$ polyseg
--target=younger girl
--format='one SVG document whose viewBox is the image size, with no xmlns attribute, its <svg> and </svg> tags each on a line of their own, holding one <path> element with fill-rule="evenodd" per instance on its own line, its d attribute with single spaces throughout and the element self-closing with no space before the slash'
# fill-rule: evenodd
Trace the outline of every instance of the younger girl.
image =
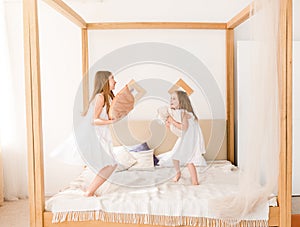
<svg viewBox="0 0 300 227">
<path fill-rule="evenodd" d="M 95 152 L 104 152 L 101 157 L 102 157 L 101 163 L 100 170 L 90 185 L 89 185 L 84 194 L 86 196 L 93 196 L 98 187 L 100 187 L 111 175 L 117 166 L 113 158 L 112 151 L 112 138 L 110 132 L 109 125 L 113 123 L 115 119 L 109 119 L 108 114 L 111 102 L 114 97 L 114 95 L 112 91 L 115 87 L 116 82 L 111 72 L 107 71 L 98 71 L 95 76 L 94 83 L 94 90 L 87 109 L 83 115 L 92 116 L 91 122 L 94 126 L 100 146 L 103 149 L 100 151 L 92 151 Z M 109 154 L 110 158 L 106 155 Z M 88 114 L 91 110 L 92 112 Z"/>
<path fill-rule="evenodd" d="M 199 125 L 197 116 L 195 114 L 188 96 L 185 91 L 175 91 L 171 96 L 170 107 L 177 110 L 181 112 L 181 122 L 178 122 L 175 120 L 170 115 L 167 119 L 166 123 L 167 127 L 173 126 L 181 130 L 182 130 L 182 136 L 178 138 L 172 150 L 173 152 L 173 163 L 176 171 L 176 175 L 173 180 L 176 182 L 180 179 L 181 175 L 180 167 L 180 163 L 187 164 L 191 177 L 193 185 L 199 185 L 196 169 L 194 163 L 198 163 L 201 165 L 206 165 L 205 160 L 202 155 L 206 152 L 205 147 L 204 140 L 201 129 Z"/>
</svg>

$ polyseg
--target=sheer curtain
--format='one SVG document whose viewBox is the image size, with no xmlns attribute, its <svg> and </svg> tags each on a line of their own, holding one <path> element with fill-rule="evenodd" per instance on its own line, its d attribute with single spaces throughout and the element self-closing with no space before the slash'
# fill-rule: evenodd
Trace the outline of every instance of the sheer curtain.
<svg viewBox="0 0 300 227">
<path fill-rule="evenodd" d="M 0 104 L 1 108 L 0 115 L 0 145 L 2 150 L 4 182 L 4 196 L 6 200 L 14 200 L 28 196 L 27 181 L 27 158 L 26 135 L 25 99 L 23 61 L 23 35 L 21 27 L 22 25 L 22 14 L 16 15 L 22 10 L 22 6 L 21 2 L 15 2 L 11 3 L 0 0 L 0 66 Z M 8 24 L 13 25 L 18 19 L 19 27 L 8 27 Z M 10 13 L 13 12 L 13 15 L 7 13 L 7 9 Z M 10 21 L 11 18 L 15 18 L 13 22 Z M 18 8 L 13 8 L 17 4 Z"/>
<path fill-rule="evenodd" d="M 244 139 L 240 141 L 239 152 L 243 153 L 244 161 L 239 178 L 238 193 L 228 198 L 218 198 L 215 205 L 218 207 L 220 217 L 237 220 L 241 220 L 244 216 L 252 211 L 263 202 L 266 204 L 270 196 L 277 193 L 279 154 L 280 141 L 279 138 L 279 107 L 278 74 L 278 65 L 280 66 L 278 59 L 279 18 L 280 0 L 254 0 L 253 13 L 250 18 L 251 40 L 253 44 L 250 58 L 251 72 L 251 77 L 248 81 L 247 85 L 251 90 L 251 94 L 243 100 L 247 100 L 246 107 L 243 112 L 243 118 L 248 120 L 242 123 L 247 130 L 243 130 L 244 134 L 242 136 Z"/>
</svg>

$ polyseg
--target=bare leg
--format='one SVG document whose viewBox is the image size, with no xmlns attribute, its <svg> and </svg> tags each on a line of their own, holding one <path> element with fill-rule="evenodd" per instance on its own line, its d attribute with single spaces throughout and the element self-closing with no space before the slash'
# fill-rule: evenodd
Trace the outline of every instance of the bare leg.
<svg viewBox="0 0 300 227">
<path fill-rule="evenodd" d="M 193 186 L 194 185 L 199 185 L 197 174 L 196 168 L 195 167 L 193 163 L 189 163 L 187 164 L 191 177 Z"/>
<path fill-rule="evenodd" d="M 92 182 L 88 187 L 84 194 L 84 196 L 90 197 L 88 196 L 93 196 L 96 190 L 109 178 L 115 169 L 116 169 L 117 165 L 112 165 L 114 166 L 107 166 L 101 169 Z"/>
<path fill-rule="evenodd" d="M 180 179 L 181 175 L 181 173 L 180 169 L 179 160 L 174 160 L 173 158 L 173 164 L 176 171 L 176 175 L 173 179 L 174 182 L 176 182 Z"/>
</svg>

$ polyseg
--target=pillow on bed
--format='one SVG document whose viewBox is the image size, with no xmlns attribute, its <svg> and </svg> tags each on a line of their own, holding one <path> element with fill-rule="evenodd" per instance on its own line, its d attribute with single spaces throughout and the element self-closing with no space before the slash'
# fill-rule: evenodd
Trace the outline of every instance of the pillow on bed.
<svg viewBox="0 0 300 227">
<path fill-rule="evenodd" d="M 139 152 L 143 151 L 150 150 L 150 149 L 147 143 L 145 141 L 144 143 L 131 146 L 127 146 L 127 147 L 130 152 Z M 158 161 L 159 161 L 155 155 L 153 153 L 153 160 L 154 166 L 157 166 L 158 165 Z"/>
<path fill-rule="evenodd" d="M 146 142 L 139 144 L 130 146 L 126 146 L 127 149 L 131 152 L 139 152 L 141 151 L 150 150 L 150 149 L 147 143 Z"/>
<path fill-rule="evenodd" d="M 115 158 L 118 163 L 118 165 L 117 170 L 122 171 L 122 170 L 126 170 L 128 169 L 136 163 L 137 163 L 137 161 L 134 157 L 134 156 L 130 154 L 126 148 L 127 147 L 121 146 L 116 146 L 118 147 L 113 147 L 113 153 Z"/>
<path fill-rule="evenodd" d="M 112 101 L 109 111 L 109 117 L 112 119 L 120 119 L 123 117 L 124 117 L 133 109 L 134 105 L 134 97 L 130 91 L 127 85 L 115 96 L 115 97 Z"/>
<path fill-rule="evenodd" d="M 137 152 L 130 152 L 131 155 L 135 158 L 137 162 L 129 169 L 131 169 L 138 170 L 136 169 L 145 170 L 152 170 L 154 169 L 153 154 L 153 149 L 149 150 L 148 150 Z"/>
</svg>

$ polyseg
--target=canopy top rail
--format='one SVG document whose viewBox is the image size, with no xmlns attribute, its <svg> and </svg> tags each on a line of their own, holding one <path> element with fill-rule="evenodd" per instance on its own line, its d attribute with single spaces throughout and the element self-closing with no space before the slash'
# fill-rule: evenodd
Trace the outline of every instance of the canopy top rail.
<svg viewBox="0 0 300 227">
<path fill-rule="evenodd" d="M 61 0 L 44 0 L 46 3 L 71 21 L 81 28 L 86 28 L 87 26 L 85 20 L 70 7 L 64 2 Z"/>
<path fill-rule="evenodd" d="M 253 12 L 253 7 L 254 3 L 253 2 L 245 8 L 239 13 L 235 16 L 229 21 L 227 23 L 227 29 L 233 29 L 237 27 L 248 19 L 249 19 L 251 15 Z"/>
<path fill-rule="evenodd" d="M 225 23 L 214 23 L 192 22 L 115 22 L 113 23 L 88 23 L 87 25 L 87 29 L 91 30 L 112 29 L 226 29 L 227 24 Z"/>
<path fill-rule="evenodd" d="M 92 23 L 88 23 L 77 13 L 62 0 L 44 0 L 46 3 L 78 26 L 83 29 L 93 30 L 114 29 L 215 29 L 219 30 L 228 29 L 233 29 L 241 24 L 249 18 L 251 14 L 252 5 L 253 3 L 248 6 L 226 23 L 212 22 L 118 22 Z"/>
</svg>

